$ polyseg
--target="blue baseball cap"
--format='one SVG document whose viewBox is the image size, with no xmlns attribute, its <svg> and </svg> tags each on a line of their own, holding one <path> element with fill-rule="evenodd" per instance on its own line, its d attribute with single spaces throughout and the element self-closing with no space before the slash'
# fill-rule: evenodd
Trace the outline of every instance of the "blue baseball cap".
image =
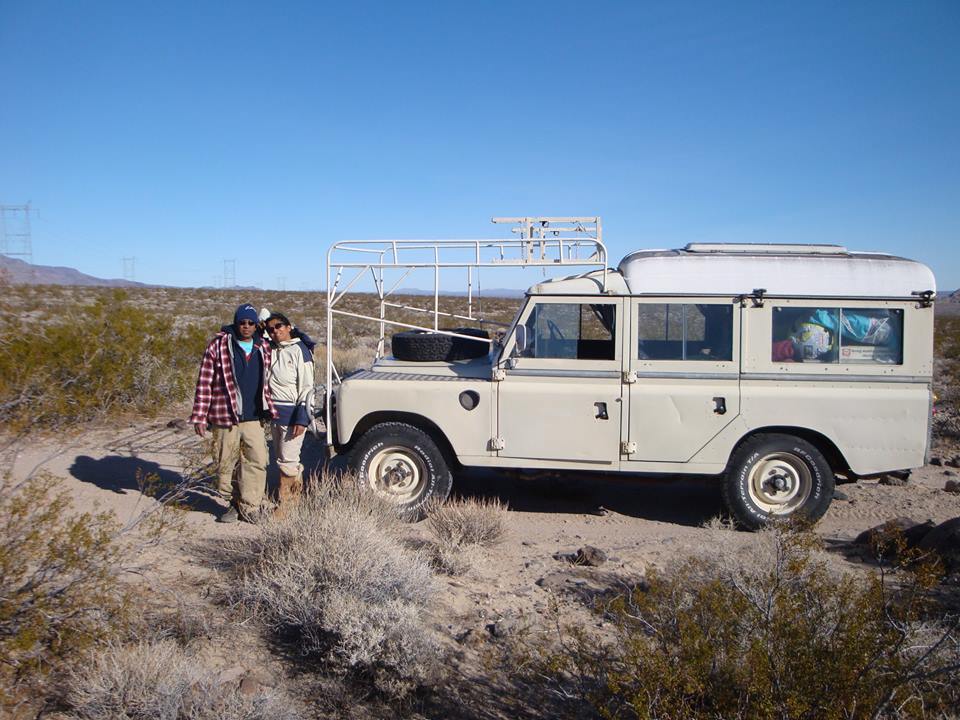
<svg viewBox="0 0 960 720">
<path fill-rule="evenodd" d="M 238 325 L 243 320 L 249 320 L 256 324 L 259 320 L 257 311 L 251 304 L 243 304 L 236 309 L 234 317 L 234 325 Z"/>
</svg>

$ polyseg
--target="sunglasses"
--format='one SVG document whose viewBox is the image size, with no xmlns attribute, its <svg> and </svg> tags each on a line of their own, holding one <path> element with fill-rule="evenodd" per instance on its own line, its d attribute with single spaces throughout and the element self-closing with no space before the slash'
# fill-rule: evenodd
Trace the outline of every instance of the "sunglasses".
<svg viewBox="0 0 960 720">
<path fill-rule="evenodd" d="M 285 323 L 276 323 L 278 324 L 268 325 L 266 329 L 268 333 L 272 333 L 285 326 Z"/>
<path fill-rule="evenodd" d="M 248 320 L 242 320 L 237 323 L 239 327 L 240 326 L 255 326 L 256 322 Z"/>
</svg>

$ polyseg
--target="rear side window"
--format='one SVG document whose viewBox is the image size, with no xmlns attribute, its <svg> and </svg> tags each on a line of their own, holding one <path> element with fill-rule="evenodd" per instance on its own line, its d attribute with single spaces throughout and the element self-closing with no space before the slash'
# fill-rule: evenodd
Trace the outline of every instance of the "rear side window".
<svg viewBox="0 0 960 720">
<path fill-rule="evenodd" d="M 776 362 L 792 362 L 850 364 L 903 364 L 903 309 L 803 307 L 774 307 L 773 314 L 771 361 Z"/>
<path fill-rule="evenodd" d="M 615 348 L 616 306 L 612 304 L 544 303 L 535 306 L 526 323 L 531 340 L 522 356 L 526 357 L 550 359 L 599 360 L 612 360 L 616 359 Z"/>
<path fill-rule="evenodd" d="M 687 304 L 638 304 L 638 358 L 653 360 L 689 360 L 732 361 L 733 319 L 733 307 L 729 305 Z"/>
</svg>

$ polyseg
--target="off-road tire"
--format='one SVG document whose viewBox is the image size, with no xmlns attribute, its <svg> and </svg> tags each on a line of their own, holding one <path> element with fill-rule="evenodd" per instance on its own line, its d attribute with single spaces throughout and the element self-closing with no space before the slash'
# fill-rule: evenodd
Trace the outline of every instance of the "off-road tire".
<svg viewBox="0 0 960 720">
<path fill-rule="evenodd" d="M 418 428 L 405 423 L 388 422 L 375 425 L 361 436 L 349 453 L 347 461 L 350 468 L 355 473 L 362 488 L 374 492 L 395 504 L 401 517 L 411 522 L 422 520 L 426 515 L 427 505 L 431 499 L 446 500 L 452 487 L 452 475 L 444 455 L 432 438 Z"/>
<path fill-rule="evenodd" d="M 485 342 L 478 342 L 469 340 L 462 338 L 455 337 L 448 360 L 455 360 L 472 359 L 486 356 L 491 346 Z M 473 328 L 455 328 L 452 332 L 486 340 L 490 338 L 489 332 L 481 329 Z"/>
<path fill-rule="evenodd" d="M 463 360 L 486 356 L 490 347 L 487 343 L 468 340 L 438 333 L 415 330 L 395 333 L 391 339 L 391 350 L 393 357 L 399 360 L 419 362 Z M 451 332 L 489 340 L 489 335 L 486 331 L 473 328 L 454 328 Z"/>
<path fill-rule="evenodd" d="M 827 511 L 833 496 L 835 483 L 833 471 L 821 452 L 808 441 L 789 434 L 757 434 L 740 445 L 733 454 L 723 482 L 722 495 L 725 507 L 739 526 L 755 531 L 775 519 L 801 516 L 814 523 Z"/>
</svg>

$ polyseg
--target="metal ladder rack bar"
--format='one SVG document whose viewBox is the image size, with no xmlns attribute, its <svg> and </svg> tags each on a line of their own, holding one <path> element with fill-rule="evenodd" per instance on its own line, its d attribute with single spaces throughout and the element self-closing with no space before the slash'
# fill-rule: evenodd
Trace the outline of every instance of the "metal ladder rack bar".
<svg viewBox="0 0 960 720">
<path fill-rule="evenodd" d="M 474 268 L 515 268 L 573 266 L 601 271 L 602 288 L 606 289 L 608 255 L 603 241 L 600 217 L 492 217 L 494 224 L 514 224 L 510 231 L 519 237 L 476 239 L 410 239 L 344 240 L 331 245 L 327 253 L 326 374 L 325 420 L 328 428 L 328 444 L 332 444 L 332 387 L 342 379 L 334 364 L 334 316 L 352 317 L 378 324 L 380 332 L 374 359 L 381 358 L 385 350 L 386 326 L 437 332 L 493 345 L 493 340 L 473 337 L 439 329 L 440 316 L 485 323 L 485 318 L 474 316 Z M 421 308 L 387 301 L 407 277 L 417 269 L 433 269 L 433 308 Z M 467 268 L 467 316 L 440 311 L 440 271 L 449 268 Z M 368 314 L 336 308 L 369 270 L 373 280 L 374 292 L 378 300 L 378 313 Z M 387 307 L 432 315 L 432 326 L 417 325 L 389 319 L 386 314 Z M 386 270 L 404 270 L 403 274 L 386 290 Z M 340 284 L 346 269 L 356 269 L 356 274 L 341 289 Z"/>
</svg>

